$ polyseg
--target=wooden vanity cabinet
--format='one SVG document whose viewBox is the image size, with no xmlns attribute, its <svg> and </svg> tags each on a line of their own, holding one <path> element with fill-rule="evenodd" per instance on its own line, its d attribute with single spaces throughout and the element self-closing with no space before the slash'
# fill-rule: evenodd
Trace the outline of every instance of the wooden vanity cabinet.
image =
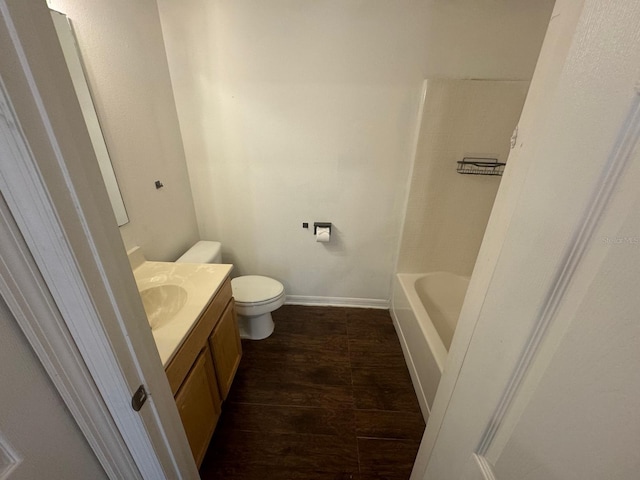
<svg viewBox="0 0 640 480">
<path fill-rule="evenodd" d="M 227 278 L 165 369 L 196 464 L 200 467 L 221 412 L 221 404 L 227 395 L 240 361 L 242 351 L 230 281 Z"/>
<path fill-rule="evenodd" d="M 165 369 L 173 394 L 175 395 L 191 369 L 204 346 L 208 344 L 208 340 L 214 329 L 232 298 L 232 292 L 230 280 L 227 278 L 187 336 L 173 358 L 169 363 Z"/>
<path fill-rule="evenodd" d="M 221 412 L 221 401 L 216 382 L 215 374 L 209 347 L 204 347 L 175 397 L 176 404 L 196 463 L 199 467 L 203 459 Z"/>
<path fill-rule="evenodd" d="M 213 357 L 219 390 L 223 400 L 226 399 L 236 372 L 239 365 L 242 354 L 241 338 L 240 339 L 234 302 L 230 302 L 209 339 L 209 344 Z"/>
</svg>

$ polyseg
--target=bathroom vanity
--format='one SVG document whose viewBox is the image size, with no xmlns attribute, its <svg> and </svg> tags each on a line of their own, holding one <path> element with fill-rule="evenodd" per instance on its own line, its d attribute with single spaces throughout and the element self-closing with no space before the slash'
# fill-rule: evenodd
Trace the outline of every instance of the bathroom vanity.
<svg viewBox="0 0 640 480">
<path fill-rule="evenodd" d="M 232 265 L 216 264 L 187 264 L 156 262 L 135 262 L 129 254 L 138 287 L 159 353 L 196 463 L 200 467 L 221 412 L 222 402 L 226 399 L 241 358 L 242 351 L 230 278 Z"/>
<path fill-rule="evenodd" d="M 242 352 L 230 282 L 227 278 L 165 369 L 196 462 L 199 466 L 204 456 L 221 412 L 221 404 L 226 398 L 241 358 Z"/>
</svg>

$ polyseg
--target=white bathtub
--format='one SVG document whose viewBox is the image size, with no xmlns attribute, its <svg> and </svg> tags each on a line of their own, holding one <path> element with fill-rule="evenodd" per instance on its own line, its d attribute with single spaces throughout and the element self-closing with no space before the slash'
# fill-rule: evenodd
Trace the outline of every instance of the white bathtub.
<svg viewBox="0 0 640 480">
<path fill-rule="evenodd" d="M 423 274 L 398 274 L 394 283 L 392 303 L 392 314 L 405 357 L 424 417 L 427 421 L 440 379 L 468 285 L 469 278 L 446 272 L 434 272 Z"/>
</svg>

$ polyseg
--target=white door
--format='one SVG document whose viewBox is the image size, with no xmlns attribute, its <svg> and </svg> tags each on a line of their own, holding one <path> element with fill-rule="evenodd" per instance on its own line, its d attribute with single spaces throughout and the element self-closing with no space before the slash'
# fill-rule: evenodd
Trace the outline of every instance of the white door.
<svg viewBox="0 0 640 480">
<path fill-rule="evenodd" d="M 637 479 L 640 471 L 640 298 L 640 94 L 640 2 L 558 0 L 520 123 L 518 143 L 511 156 L 482 247 L 412 478 L 435 480 L 542 480 Z"/>
<path fill-rule="evenodd" d="M 31 348 L 4 301 L 0 298 L 0 425 L 0 478 L 14 480 L 43 478 L 60 479 L 67 478 L 102 479 L 107 477 L 99 462 Z"/>
</svg>

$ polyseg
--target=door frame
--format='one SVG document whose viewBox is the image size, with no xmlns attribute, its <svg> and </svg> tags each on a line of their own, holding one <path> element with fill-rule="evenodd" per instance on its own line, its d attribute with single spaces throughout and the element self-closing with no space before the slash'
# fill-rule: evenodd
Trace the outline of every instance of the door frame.
<svg viewBox="0 0 640 480">
<path fill-rule="evenodd" d="M 0 209 L 3 237 L 0 247 L 0 292 L 110 478 L 200 478 L 159 358 L 92 148 L 45 2 L 24 2 L 17 0 L 0 0 L 0 189 L 5 205 Z M 131 395 L 142 384 L 150 396 L 139 413 L 131 408 Z"/>
</svg>

